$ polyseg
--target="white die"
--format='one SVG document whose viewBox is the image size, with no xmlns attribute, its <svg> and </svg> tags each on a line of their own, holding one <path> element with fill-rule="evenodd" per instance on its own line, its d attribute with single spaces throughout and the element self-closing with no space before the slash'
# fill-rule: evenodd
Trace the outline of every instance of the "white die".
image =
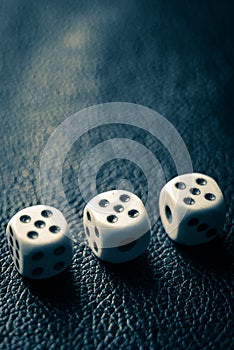
<svg viewBox="0 0 234 350">
<path fill-rule="evenodd" d="M 96 256 L 103 260 L 114 263 L 126 262 L 135 258 L 143 253 L 149 244 L 150 236 L 150 222 L 145 208 L 141 200 L 134 194 L 128 191 L 120 190 L 112 190 L 98 195 L 88 202 L 84 210 L 84 215 L 83 220 L 84 224 L 84 228 L 89 245 Z"/>
<path fill-rule="evenodd" d="M 35 205 L 24 209 L 15 214 L 8 223 L 6 231 L 10 252 L 13 260 L 18 271 L 25 277 L 36 279 L 48 278 L 56 275 L 62 271 L 71 264 L 73 252 L 72 245 L 72 240 L 68 236 L 68 226 L 65 218 L 59 210 L 51 206 L 39 205 Z"/>
<path fill-rule="evenodd" d="M 165 185 L 161 191 L 159 201 L 159 208 L 162 222 L 166 232 L 172 240 L 185 245 L 195 245 L 205 243 L 213 239 L 223 227 L 226 218 L 225 209 L 225 205 L 223 195 L 215 180 L 206 175 L 198 173 L 191 173 L 178 176 L 174 178 Z"/>
</svg>

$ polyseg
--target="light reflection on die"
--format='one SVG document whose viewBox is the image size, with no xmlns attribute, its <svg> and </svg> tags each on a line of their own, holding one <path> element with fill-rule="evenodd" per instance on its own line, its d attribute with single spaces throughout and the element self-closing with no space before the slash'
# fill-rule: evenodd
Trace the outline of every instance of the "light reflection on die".
<svg viewBox="0 0 234 350">
<path fill-rule="evenodd" d="M 41 279 L 51 277 L 58 274 L 71 264 L 73 252 L 72 241 L 68 234 L 68 226 L 65 218 L 59 210 L 53 207 L 44 205 L 36 205 L 24 209 L 14 215 L 8 223 L 6 231 L 10 254 L 19 273 L 26 277 L 36 279 Z"/>
<path fill-rule="evenodd" d="M 145 208 L 141 200 L 134 194 L 128 191 L 122 190 L 114 190 L 99 194 L 89 201 L 85 207 L 83 217 L 84 229 L 88 243 L 94 254 L 104 261 L 115 263 L 125 262 L 133 259 L 142 254 L 146 249 L 149 243 L 150 237 L 150 222 Z"/>
</svg>

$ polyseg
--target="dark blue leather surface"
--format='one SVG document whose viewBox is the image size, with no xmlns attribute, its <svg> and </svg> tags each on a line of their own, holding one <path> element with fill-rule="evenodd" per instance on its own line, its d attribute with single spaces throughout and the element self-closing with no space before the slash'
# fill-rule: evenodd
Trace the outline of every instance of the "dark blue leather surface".
<svg viewBox="0 0 234 350">
<path fill-rule="evenodd" d="M 233 114 L 234 58 L 233 35 L 233 5 L 231 1 L 101 1 L 30 1 L 2 0 L 0 4 L 0 109 L 1 126 L 0 133 L 0 163 L 1 218 L 0 349 L 227 349 L 234 349 L 233 296 L 233 261 L 234 255 L 233 216 L 234 208 L 233 171 L 233 135 L 234 129 Z M 149 248 L 142 257 L 123 266 L 111 266 L 96 259 L 85 245 L 76 243 L 73 265 L 70 270 L 50 281 L 30 282 L 21 278 L 14 267 L 6 245 L 5 228 L 10 217 L 23 207 L 40 203 L 39 168 L 41 154 L 52 132 L 69 116 L 85 107 L 110 101 L 126 101 L 148 106 L 164 115 L 177 129 L 188 147 L 195 171 L 204 172 L 216 179 L 224 193 L 227 205 L 227 222 L 219 238 L 207 246 L 196 248 L 184 248 L 174 245 L 166 235 L 159 220 L 155 226 Z M 69 218 L 71 226 L 75 225 L 82 232 L 82 210 L 85 204 L 75 185 L 77 168 L 82 157 L 99 140 L 118 136 L 122 129 L 109 128 L 101 131 L 95 130 L 84 135 L 67 155 L 63 178 L 67 196 L 75 211 Z M 99 190 L 106 190 L 114 186 L 119 177 L 131 180 L 135 191 L 146 196 L 147 184 L 143 173 L 133 170 L 134 164 L 118 160 L 110 162 L 101 171 L 98 181 Z M 173 168 L 162 154 L 159 145 L 154 148 L 168 178 L 174 175 Z M 158 144 L 150 135 L 144 135 L 147 145 Z M 130 126 L 125 137 L 133 138 Z"/>
</svg>

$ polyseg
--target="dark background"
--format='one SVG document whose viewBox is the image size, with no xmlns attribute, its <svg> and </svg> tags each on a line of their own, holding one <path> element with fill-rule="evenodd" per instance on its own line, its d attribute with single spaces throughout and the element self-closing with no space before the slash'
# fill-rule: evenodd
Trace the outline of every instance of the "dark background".
<svg viewBox="0 0 234 350">
<path fill-rule="evenodd" d="M 233 296 L 233 261 L 234 256 L 233 215 L 234 206 L 233 173 L 233 141 L 234 124 L 233 117 L 234 53 L 233 36 L 234 22 L 232 1 L 47 1 L 3 0 L 0 4 L 0 154 L 1 232 L 0 349 L 7 349 L 214 349 L 234 349 Z M 39 172 L 40 156 L 52 132 L 69 116 L 85 107 L 111 101 L 131 102 L 150 107 L 165 116 L 176 128 L 181 135 L 190 153 L 195 171 L 204 172 L 216 179 L 223 190 L 227 206 L 227 220 L 223 231 L 213 243 L 197 248 L 183 248 L 176 245 L 167 237 L 159 220 L 155 226 L 149 248 L 142 257 L 123 266 L 111 266 L 96 259 L 84 243 L 75 245 L 73 265 L 70 270 L 52 280 L 41 282 L 31 282 L 20 277 L 11 260 L 5 236 L 6 225 L 11 216 L 26 206 L 40 203 Z M 82 210 L 85 204 L 72 182 L 79 160 L 95 142 L 121 134 L 121 129 L 110 128 L 91 131 L 77 142 L 65 159 L 64 184 L 68 198 L 75 211 L 69 219 L 71 226 L 76 223 L 82 233 Z M 112 189 L 119 177 L 127 178 L 134 163 L 118 161 L 109 163 L 99 174 L 98 185 L 100 190 Z M 135 191 L 143 196 L 147 194 L 145 176 L 138 170 L 131 177 Z M 160 156 L 160 146 L 155 146 L 155 151 L 163 165 L 168 179 L 174 175 L 169 158 Z M 157 145 L 157 141 L 146 137 L 145 143 Z"/>
</svg>

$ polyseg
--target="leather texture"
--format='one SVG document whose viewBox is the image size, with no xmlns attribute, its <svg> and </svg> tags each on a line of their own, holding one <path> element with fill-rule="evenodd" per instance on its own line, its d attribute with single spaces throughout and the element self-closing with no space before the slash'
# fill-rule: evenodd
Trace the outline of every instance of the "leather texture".
<svg viewBox="0 0 234 350">
<path fill-rule="evenodd" d="M 233 35 L 234 26 L 232 1 L 105 1 L 30 1 L 2 0 L 0 4 L 0 114 L 1 120 L 0 137 L 1 243 L 0 262 L 1 266 L 0 295 L 0 349 L 25 349 L 165 349 L 234 349 L 233 286 L 234 240 L 233 139 L 234 125 L 233 116 L 234 58 Z M 41 203 L 39 172 L 41 154 L 52 132 L 70 115 L 88 106 L 111 101 L 131 102 L 150 107 L 165 116 L 179 132 L 189 151 L 195 171 L 206 173 L 215 178 L 224 193 L 227 209 L 227 220 L 223 231 L 215 241 L 202 247 L 186 248 L 175 244 L 167 237 L 159 219 L 154 226 L 149 247 L 139 259 L 122 265 L 105 264 L 94 256 L 84 242 L 76 241 L 71 269 L 48 281 L 29 281 L 18 274 L 9 255 L 5 233 L 7 222 L 19 210 L 27 206 Z M 75 227 L 73 234 L 82 235 L 82 213 L 85 203 L 77 187 L 77 170 L 82 157 L 98 142 L 118 136 L 136 140 L 151 150 L 160 162 L 167 180 L 176 175 L 175 167 L 168 154 L 152 135 L 139 133 L 130 126 L 123 130 L 114 125 L 95 129 L 82 136 L 68 153 L 64 164 L 63 183 L 69 203 L 74 209 L 68 217 L 71 228 Z M 106 191 L 115 187 L 119 179 L 131 181 L 134 191 L 143 197 L 147 195 L 147 180 L 142 171 L 129 161 L 119 159 L 108 162 L 100 170 L 96 185 L 99 191 Z"/>
</svg>

